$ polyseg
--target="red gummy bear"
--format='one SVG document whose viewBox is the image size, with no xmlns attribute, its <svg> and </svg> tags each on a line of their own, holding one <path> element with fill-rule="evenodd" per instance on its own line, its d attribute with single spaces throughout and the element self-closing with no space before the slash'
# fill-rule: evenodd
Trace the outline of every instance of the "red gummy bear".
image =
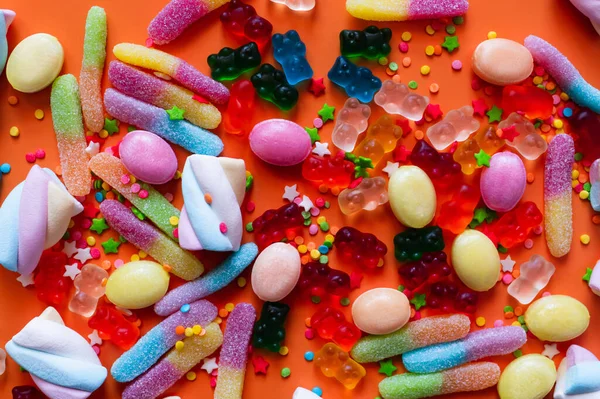
<svg viewBox="0 0 600 399">
<path fill-rule="evenodd" d="M 318 334 L 322 339 L 331 340 L 345 351 L 351 350 L 354 345 L 361 337 L 361 331 L 351 322 L 347 321 L 343 313 L 335 308 L 326 307 L 317 311 L 311 318 L 311 326 Z"/>
<path fill-rule="evenodd" d="M 311 297 L 316 297 L 323 298 L 327 295 L 338 297 L 347 297 L 351 291 L 350 282 L 350 276 L 346 273 L 340 270 L 332 269 L 326 264 L 322 264 L 318 262 L 310 262 L 303 266 L 299 280 L 298 285 L 301 291 L 309 293 Z"/>
<path fill-rule="evenodd" d="M 35 387 L 26 385 L 24 386 L 17 386 L 13 387 L 12 392 L 12 399 L 43 399 L 44 397 Z"/>
<path fill-rule="evenodd" d="M 448 189 L 456 184 L 462 175 L 461 170 L 461 165 L 453 159 L 452 153 L 439 153 L 430 145 L 424 140 L 418 140 L 413 149 L 410 156 L 411 162 L 425 171 L 434 184 L 438 193 L 445 193 Z"/>
<path fill-rule="evenodd" d="M 261 250 L 273 243 L 277 242 L 281 242 L 284 238 L 290 240 L 297 236 L 302 234 L 302 228 L 304 224 L 304 218 L 298 205 L 294 203 L 290 203 L 275 210 L 273 209 L 265 211 L 262 215 L 252 222 L 253 230 L 255 234 L 255 242 Z"/>
<path fill-rule="evenodd" d="M 308 158 L 304 161 L 302 168 L 302 174 L 305 179 L 312 182 L 325 185 L 328 188 L 347 188 L 353 180 L 355 166 L 353 162 L 345 159 L 345 155 L 343 151 L 339 151 L 335 156 L 325 155 L 327 156 L 319 156 L 311 153 Z"/>
<path fill-rule="evenodd" d="M 552 115 L 553 105 L 553 99 L 551 94 L 544 90 L 534 86 L 522 86 L 510 85 L 504 87 L 502 97 L 502 105 L 503 113 L 507 116 L 514 112 L 521 112 L 527 115 L 528 119 L 546 119 Z"/>
<path fill-rule="evenodd" d="M 462 283 L 454 282 L 449 279 L 445 279 L 431 285 L 429 294 L 427 297 L 427 305 L 431 308 L 445 314 L 451 313 L 462 312 L 471 314 L 475 312 L 478 299 L 478 294 L 463 286 Z"/>
<path fill-rule="evenodd" d="M 352 227 L 342 227 L 336 234 L 334 243 L 336 247 L 337 251 L 344 262 L 370 269 L 377 267 L 379 263 L 383 258 L 387 252 L 387 247 L 384 243 L 377 239 L 375 235 L 368 233 L 364 233 Z"/>
<path fill-rule="evenodd" d="M 399 273 L 403 279 L 403 285 L 408 289 L 412 291 L 418 290 L 424 286 L 427 283 L 433 280 L 438 280 L 452 274 L 452 268 L 448 265 L 446 253 L 440 251 L 436 252 L 432 252 L 424 253 L 420 260 L 402 264 L 399 269 Z"/>
<path fill-rule="evenodd" d="M 455 234 L 459 234 L 463 232 L 472 220 L 474 211 L 480 200 L 480 191 L 479 187 L 473 186 L 466 184 L 461 184 L 450 200 L 442 204 L 439 210 L 436 222 L 438 226 Z"/>
<path fill-rule="evenodd" d="M 517 244 L 524 242 L 533 228 L 541 224 L 543 217 L 535 202 L 527 201 L 520 204 L 514 209 L 506 213 L 491 225 L 490 229 L 494 234 L 500 244 L 506 248 L 510 248 Z"/>
<path fill-rule="evenodd" d="M 251 82 L 247 80 L 242 80 L 235 83 L 231 88 L 227 111 L 223 116 L 223 125 L 226 132 L 235 135 L 244 135 L 248 133 L 250 129 L 255 106 L 255 89 Z"/>
<path fill-rule="evenodd" d="M 35 287 L 38 299 L 43 302 L 55 306 L 62 305 L 68 295 L 73 284 L 72 279 L 64 276 L 67 257 L 65 253 L 48 250 L 43 252 L 37 267 L 37 271 L 34 280 Z"/>
<path fill-rule="evenodd" d="M 125 318 L 123 314 L 114 307 L 106 304 L 100 304 L 92 317 L 87 321 L 90 328 L 98 330 L 100 336 L 103 339 L 111 340 L 117 346 L 124 350 L 130 349 L 136 342 L 140 336 L 140 331 L 137 326 Z"/>
<path fill-rule="evenodd" d="M 258 16 L 254 7 L 244 3 L 240 0 L 232 0 L 229 4 L 228 8 L 221 14 L 220 18 L 225 27 L 225 29 L 244 41 L 244 43 L 255 42 L 261 50 L 271 39 L 273 28 L 272 24 L 267 20 L 260 16 Z"/>
</svg>

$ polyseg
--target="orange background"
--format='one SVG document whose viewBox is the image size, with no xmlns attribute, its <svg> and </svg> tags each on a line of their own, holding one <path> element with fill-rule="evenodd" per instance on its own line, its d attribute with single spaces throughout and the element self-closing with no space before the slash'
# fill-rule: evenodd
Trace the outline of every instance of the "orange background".
<svg viewBox="0 0 600 399">
<path fill-rule="evenodd" d="M 444 32 L 429 37 L 425 32 L 426 21 L 377 24 L 393 28 L 391 60 L 401 63 L 403 56 L 397 49 L 401 33 L 408 30 L 413 34 L 409 55 L 413 61 L 411 68 L 398 70 L 403 81 L 416 80 L 420 85 L 418 92 L 427 95 L 429 83 L 436 82 L 441 86 L 439 94 L 432 96 L 432 102 L 440 104 L 445 111 L 462 106 L 484 95 L 471 90 L 470 56 L 475 47 L 493 29 L 501 36 L 521 42 L 529 34 L 539 35 L 562 50 L 593 85 L 600 86 L 597 62 L 600 57 L 600 40 L 587 20 L 566 0 L 473 0 L 464 25 L 457 27 L 461 48 L 451 55 L 429 58 L 424 53 L 425 45 L 442 43 Z M 163 6 L 166 0 L 93 1 L 89 0 L 64 1 L 5 0 L 1 6 L 16 11 L 17 17 L 8 34 L 9 49 L 31 34 L 44 32 L 57 36 L 66 51 L 63 72 L 78 76 L 81 63 L 86 12 L 93 4 L 104 7 L 108 15 L 108 62 L 114 59 L 110 49 L 120 42 L 144 43 L 148 23 Z M 304 320 L 318 308 L 294 293 L 285 301 L 293 307 L 287 324 L 289 356 L 261 353 L 271 364 L 267 376 L 255 376 L 249 363 L 244 397 L 266 399 L 289 398 L 297 386 L 322 387 L 325 398 L 372 398 L 378 395 L 377 384 L 382 378 L 375 365 L 367 365 L 367 378 L 353 391 L 347 391 L 336 381 L 325 377 L 302 357 L 306 350 L 317 351 L 325 342 L 319 338 L 309 341 L 304 338 Z M 3 178 L 0 199 L 4 199 L 12 188 L 25 178 L 30 166 L 24 159 L 25 153 L 45 148 L 47 159 L 36 161 L 39 165 L 53 169 L 59 164 L 50 114 L 49 89 L 34 95 L 17 94 L 2 75 L 0 82 L 0 163 L 9 162 L 14 169 Z M 251 2 L 260 14 L 274 23 L 274 33 L 297 29 L 308 48 L 308 57 L 317 77 L 324 77 L 339 53 L 338 34 L 341 29 L 363 29 L 369 22 L 354 19 L 346 13 L 343 0 L 319 0 L 313 12 L 295 13 L 284 6 L 261 0 Z M 562 259 L 551 259 L 558 269 L 546 290 L 554 293 L 569 294 L 585 303 L 592 315 L 592 325 L 584 335 L 574 341 L 600 355 L 600 343 L 593 329 L 600 324 L 600 300 L 580 281 L 586 267 L 592 267 L 598 258 L 598 230 L 591 222 L 592 208 L 574 196 L 574 238 L 570 254 Z M 267 209 L 281 206 L 284 185 L 298 183 L 299 191 L 315 199 L 320 193 L 302 180 L 300 168 L 274 168 L 262 162 L 251 153 L 246 138 L 230 136 L 218 129 L 225 144 L 224 156 L 243 158 L 256 180 L 249 197 L 258 204 L 253 214 L 243 211 L 245 222 L 251 221 Z M 386 205 L 373 212 L 362 212 L 351 217 L 343 216 L 335 205 L 323 213 L 331 224 L 339 227 L 348 224 L 375 234 L 388 245 L 385 267 L 372 273 L 366 273 L 361 288 L 351 294 L 352 301 L 364 290 L 376 287 L 397 287 L 400 283 L 393 251 L 392 237 L 403 229 Z M 239 43 L 225 32 L 216 12 L 197 23 L 171 44 L 160 48 L 184 59 L 205 73 L 209 72 L 205 57 L 225 46 L 237 47 Z M 0 342 L 2 346 L 32 318 L 47 306 L 37 300 L 33 287 L 23 288 L 16 280 L 17 275 L 0 268 Z M 316 99 L 302 87 L 300 101 L 294 110 L 285 115 L 272 105 L 261 101 L 253 122 L 283 116 L 309 127 L 324 102 L 341 109 L 346 94 L 327 82 L 327 94 Z M 516 301 L 508 296 L 505 285 L 500 283 L 490 292 L 481 295 L 477 314 L 487 318 L 487 328 L 503 316 L 503 307 L 508 304 L 516 306 Z M 197 366 L 198 379 L 193 382 L 182 380 L 167 392 L 185 397 L 210 397 L 209 376 Z M 233 284 L 210 298 L 219 308 L 230 302 L 251 301 L 260 312 L 261 303 L 253 294 L 249 285 L 242 289 Z M 7 359 L 7 372 L 0 379 L 0 397 L 9 399 L 12 386 L 33 383 L 27 373 L 21 373 L 14 361 Z M 543 159 L 526 164 L 527 170 L 537 174 L 534 183 L 528 186 L 524 199 L 536 201 L 542 210 Z M 520 264 L 537 252 L 550 259 L 543 236 L 537 237 L 532 251 L 517 246 L 509 254 Z M 86 320 L 63 307 L 60 311 L 68 325 L 86 336 L 91 332 Z M 110 377 L 91 398 L 117 397 L 122 387 Z M 101 361 L 108 369 L 122 351 L 108 341 L 101 346 Z M 150 309 L 136 313 L 143 319 L 142 334 L 160 320 Z M 122 246 L 118 255 L 104 257 L 112 261 L 119 258 L 127 261 L 133 252 L 133 246 Z M 175 193 L 175 206 L 182 206 L 179 185 L 171 183 L 160 190 Z M 530 339 L 523 353 L 540 353 L 544 348 L 538 340 Z M 333 125 L 330 121 L 320 132 L 322 141 L 329 142 Z M 451 71 L 450 61 L 460 59 L 466 67 L 460 72 Z M 369 65 L 380 78 L 385 78 L 385 69 L 373 61 Z M 125 135 L 126 126 L 121 126 L 121 133 L 109 139 L 106 145 L 113 145 Z M 22 134 L 16 140 L 7 134 L 11 126 L 18 126 Z M 591 236 L 591 245 L 583 246 L 577 238 L 585 232 Z M 430 77 L 419 75 L 419 67 L 424 64 L 432 66 Z M 6 100 L 9 95 L 17 95 L 21 103 L 15 107 L 9 106 Z M 47 113 L 44 121 L 35 120 L 34 111 L 40 107 Z M 483 398 L 497 395 L 493 389 L 468 396 Z M 203 255 L 208 269 L 217 264 L 217 257 Z M 291 378 L 283 379 L 279 374 L 282 367 L 291 367 Z M 177 148 L 180 170 L 188 153 Z M 558 344 L 561 354 L 555 358 L 557 366 L 569 344 Z M 373 104 L 372 123 L 384 112 Z M 511 355 L 494 359 L 503 367 L 512 359 Z M 115 233 L 107 231 L 98 239 L 96 247 Z M 331 257 L 332 266 L 352 271 L 338 263 L 334 252 Z M 414 142 L 411 134 L 404 144 L 411 148 Z M 325 237 L 321 234 L 312 240 L 320 244 Z M 378 171 L 384 166 L 389 155 L 379 164 Z M 104 88 L 110 87 L 105 77 Z M 271 53 L 266 61 L 273 62 Z"/>
</svg>

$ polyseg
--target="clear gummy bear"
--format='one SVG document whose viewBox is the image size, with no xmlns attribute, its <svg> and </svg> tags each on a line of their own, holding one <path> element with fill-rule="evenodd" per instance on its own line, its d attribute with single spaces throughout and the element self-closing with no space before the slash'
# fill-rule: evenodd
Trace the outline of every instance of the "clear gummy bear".
<svg viewBox="0 0 600 399">
<path fill-rule="evenodd" d="M 427 135 L 433 146 L 439 151 L 443 150 L 449 146 L 455 141 L 460 142 L 464 141 L 474 132 L 480 128 L 480 122 L 473 117 L 474 110 L 472 106 L 465 106 L 460 109 L 449 111 L 446 115 L 443 120 L 430 127 L 427 131 Z"/>
<path fill-rule="evenodd" d="M 506 145 L 514 148 L 525 158 L 529 160 L 534 160 L 547 151 L 548 145 L 546 141 L 541 135 L 537 133 L 535 126 L 527 119 L 518 113 L 514 112 L 508 116 L 509 117 L 498 124 L 498 129 L 505 129 L 514 126 L 518 135 L 511 141 L 506 139 Z"/>
<path fill-rule="evenodd" d="M 429 103 L 429 98 L 412 92 L 404 83 L 396 83 L 392 80 L 386 80 L 383 84 L 381 89 L 375 94 L 374 101 L 388 113 L 393 114 L 398 114 L 406 118 L 414 121 L 418 121 L 422 119 L 426 108 Z"/>
<path fill-rule="evenodd" d="M 532 302 L 537 295 L 548 283 L 555 271 L 555 266 L 549 262 L 542 256 L 535 254 L 531 257 L 529 261 L 521 265 L 520 270 L 520 276 L 509 285 L 508 289 L 508 293 L 522 304 L 526 305 Z"/>
<path fill-rule="evenodd" d="M 286 5 L 289 8 L 294 11 L 309 11 L 314 8 L 316 4 L 316 0 L 271 0 L 272 2 Z"/>
<path fill-rule="evenodd" d="M 103 296 L 105 292 L 104 280 L 108 278 L 108 272 L 95 264 L 87 264 L 81 269 L 81 273 L 75 278 L 74 283 L 76 289 L 76 293 L 69 303 L 69 310 L 74 313 L 81 315 L 85 317 L 90 317 L 94 314 L 99 298 Z"/>
<path fill-rule="evenodd" d="M 382 176 L 371 178 L 364 178 L 356 187 L 343 190 L 338 197 L 339 206 L 343 213 L 349 215 L 364 209 L 368 211 L 374 210 L 379 206 L 387 203 L 389 199 L 387 189 L 387 182 Z"/>
<path fill-rule="evenodd" d="M 369 105 L 363 104 L 356 98 L 349 98 L 342 109 L 337 116 L 335 125 L 332 134 L 332 141 L 335 146 L 346 152 L 353 152 L 359 135 L 367 129 L 368 125 L 368 120 L 371 114 L 371 109 Z"/>
</svg>

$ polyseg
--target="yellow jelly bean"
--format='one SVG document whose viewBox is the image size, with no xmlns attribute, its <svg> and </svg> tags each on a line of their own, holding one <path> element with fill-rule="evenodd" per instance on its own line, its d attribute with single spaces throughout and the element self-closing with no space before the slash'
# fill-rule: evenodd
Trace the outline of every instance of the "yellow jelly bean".
<svg viewBox="0 0 600 399">
<path fill-rule="evenodd" d="M 514 360 L 506 367 L 501 376 L 498 385 L 498 392 L 501 399 L 543 399 L 550 392 L 556 381 L 557 375 L 556 368 L 554 362 L 548 358 L 539 354 L 530 354 L 518 358 Z"/>
<path fill-rule="evenodd" d="M 543 341 L 560 342 L 568 341 L 581 335 L 589 327 L 590 316 L 589 312 L 585 305 L 570 296 L 562 295 L 550 295 L 539 299 L 531 304 L 524 315 L 526 324 L 530 331 L 538 338 Z"/>
<path fill-rule="evenodd" d="M 430 223 L 435 213 L 436 207 L 436 194 L 435 189 L 430 179 L 424 171 L 416 166 L 402 166 L 393 173 L 390 177 L 388 186 L 389 200 L 393 212 L 397 219 L 404 225 L 408 227 L 421 228 Z"/>
<path fill-rule="evenodd" d="M 152 305 L 162 298 L 165 294 L 168 288 L 169 282 L 169 275 L 160 264 L 150 261 L 136 261 L 128 263 L 117 269 L 109 276 L 106 286 L 106 297 L 113 303 L 118 306 L 129 309 L 141 309 Z"/>
<path fill-rule="evenodd" d="M 498 280 L 500 269 L 500 259 L 496 248 L 492 241 L 484 234 L 476 230 L 467 230 L 456 237 L 452 247 L 452 264 L 457 274 L 463 283 L 473 290 L 482 292 L 487 291 L 493 287 Z"/>
</svg>

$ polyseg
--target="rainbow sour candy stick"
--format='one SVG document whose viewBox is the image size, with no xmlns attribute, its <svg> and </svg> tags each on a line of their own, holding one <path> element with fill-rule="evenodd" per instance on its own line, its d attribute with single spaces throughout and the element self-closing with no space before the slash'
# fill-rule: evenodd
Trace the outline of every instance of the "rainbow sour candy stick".
<svg viewBox="0 0 600 399">
<path fill-rule="evenodd" d="M 114 363 L 111 369 L 111 374 L 115 380 L 122 383 L 131 381 L 146 371 L 159 360 L 161 356 L 174 346 L 178 340 L 180 340 L 184 337 L 175 333 L 177 326 L 191 327 L 195 325 L 207 325 L 216 319 L 218 313 L 217 308 L 211 303 L 205 300 L 201 300 L 191 304 L 188 312 L 178 311 L 161 322 L 147 333 L 130 349 L 119 357 Z"/>
<path fill-rule="evenodd" d="M 91 187 L 91 175 L 88 166 L 89 158 L 85 150 L 87 146 L 85 138 L 77 80 L 74 76 L 69 74 L 58 77 L 52 85 L 51 98 L 51 109 L 54 128 L 56 134 L 63 179 L 68 191 L 74 196 L 84 196 L 90 193 Z"/>
<path fill-rule="evenodd" d="M 231 0 L 171 0 L 157 15 L 151 22 L 148 28 L 149 37 L 157 44 L 166 44 L 178 37 L 186 28 L 204 16 L 230 1 Z"/>
<path fill-rule="evenodd" d="M 212 323 L 205 328 L 205 335 L 194 335 L 184 340 L 184 346 L 182 350 L 172 349 L 167 356 L 148 371 L 126 387 L 122 394 L 122 399 L 153 399 L 159 396 L 174 384 L 205 357 L 209 356 L 217 350 L 223 341 L 223 336 L 218 324 Z"/>
<path fill-rule="evenodd" d="M 119 60 L 132 65 L 159 72 L 169 76 L 188 89 L 204 97 L 211 102 L 215 104 L 226 104 L 230 98 L 230 93 L 226 86 L 205 75 L 189 64 L 181 59 L 162 51 L 135 44 L 123 43 L 116 45 L 113 49 L 113 53 Z"/>
<path fill-rule="evenodd" d="M 362 0 L 346 0 L 346 10 L 353 16 L 360 19 L 378 21 L 400 21 L 420 19 L 436 19 L 461 15 L 467 12 L 469 5 L 468 0 Z"/>
<path fill-rule="evenodd" d="M 223 288 L 236 278 L 239 274 L 249 266 L 258 254 L 258 247 L 253 243 L 248 243 L 241 246 L 237 252 L 233 252 L 222 264 L 213 269 L 204 276 L 196 280 L 184 284 L 168 292 L 160 301 L 155 304 L 154 309 L 157 314 L 161 316 L 169 315 L 178 309 L 183 305 L 205 297 Z"/>
<path fill-rule="evenodd" d="M 452 369 L 436 373 L 426 374 L 418 374 L 408 373 L 396 375 L 386 378 L 380 382 L 379 389 L 381 396 L 385 399 L 417 399 L 452 393 L 476 391 L 485 389 L 493 386 L 498 383 L 500 376 L 500 369 L 497 364 L 488 362 L 482 362 L 480 363 L 472 363 Z"/>
<path fill-rule="evenodd" d="M 169 202 L 165 197 L 149 185 L 145 183 L 140 184 L 141 188 L 140 192 L 136 193 L 132 191 L 133 184 L 127 179 L 130 175 L 122 163 L 120 159 L 113 156 L 107 153 L 99 153 L 89 161 L 90 169 L 100 178 L 110 186 L 115 189 L 120 193 L 145 215 L 159 228 L 171 238 L 175 239 L 173 232 L 175 228 L 168 220 L 175 215 L 179 219 L 180 211 L 172 205 Z M 148 195 L 145 199 L 140 197 L 141 190 L 146 191 Z"/>
<path fill-rule="evenodd" d="M 507 326 L 476 331 L 457 341 L 438 344 L 414 350 L 403 354 L 402 360 L 407 371 L 415 373 L 432 373 L 458 366 L 473 361 L 492 356 L 497 356 L 512 353 L 526 343 L 527 337 L 523 328 L 519 326 Z"/>
<path fill-rule="evenodd" d="M 572 185 L 571 180 L 574 155 L 574 143 L 572 138 L 565 134 L 558 134 L 549 144 L 546 156 L 544 179 L 544 218 L 546 241 L 551 254 L 555 257 L 565 256 L 570 250 L 573 232 L 572 221 Z"/>
<path fill-rule="evenodd" d="M 87 17 L 85 30 L 84 49 L 82 66 L 79 79 L 81 95 L 81 103 L 84 120 L 87 129 L 93 132 L 100 132 L 104 126 L 104 114 L 101 90 L 101 84 L 106 56 L 107 26 L 107 20 L 105 11 L 102 7 L 93 6 L 89 11 Z"/>
<path fill-rule="evenodd" d="M 191 253 L 183 249 L 176 243 L 150 224 L 140 220 L 126 206 L 115 200 L 104 200 L 100 205 L 100 209 L 110 227 L 125 238 L 129 242 L 147 253 L 161 263 L 169 266 L 173 274 L 188 281 L 198 278 L 203 273 L 204 268 L 201 262 Z"/>
<path fill-rule="evenodd" d="M 212 129 L 217 128 L 221 121 L 221 115 L 218 109 L 211 104 L 199 102 L 193 99 L 194 93 L 173 84 L 167 82 L 153 75 L 141 71 L 119 61 L 112 61 L 109 66 L 109 78 L 112 85 L 118 90 L 127 95 L 167 110 L 176 106 L 185 111 L 183 117 L 192 123 L 203 128 Z"/>
<path fill-rule="evenodd" d="M 214 395 L 214 399 L 241 399 L 242 397 L 249 343 L 252 333 L 253 326 L 256 318 L 256 312 L 252 305 L 245 303 L 239 303 L 233 310 L 227 319 L 227 323 L 224 335 L 223 346 L 220 353 L 219 370 L 216 387 Z"/>
<path fill-rule="evenodd" d="M 530 51 L 536 63 L 543 67 L 556 81 L 563 91 L 565 91 L 574 102 L 581 106 L 587 107 L 596 113 L 600 113 L 600 90 L 590 85 L 568 59 L 560 51 L 544 40 L 534 35 L 530 35 L 525 39 L 524 44 L 526 48 Z"/>
<path fill-rule="evenodd" d="M 196 154 L 217 156 L 222 152 L 224 145 L 219 137 L 184 120 L 171 120 L 166 111 L 162 109 L 125 95 L 114 89 L 107 89 L 105 92 L 104 101 L 107 112 L 120 121 L 136 126 L 142 130 L 146 130 L 156 134 L 164 139 L 180 146 L 191 152 Z"/>
<path fill-rule="evenodd" d="M 360 363 L 375 362 L 388 358 L 419 348 L 439 343 L 454 341 L 463 338 L 469 333 L 470 327 L 470 320 L 466 315 L 456 314 L 454 315 L 427 317 L 417 321 L 411 322 L 401 329 L 393 333 L 385 335 L 374 335 L 361 338 L 351 350 L 351 355 L 354 360 Z"/>
</svg>

